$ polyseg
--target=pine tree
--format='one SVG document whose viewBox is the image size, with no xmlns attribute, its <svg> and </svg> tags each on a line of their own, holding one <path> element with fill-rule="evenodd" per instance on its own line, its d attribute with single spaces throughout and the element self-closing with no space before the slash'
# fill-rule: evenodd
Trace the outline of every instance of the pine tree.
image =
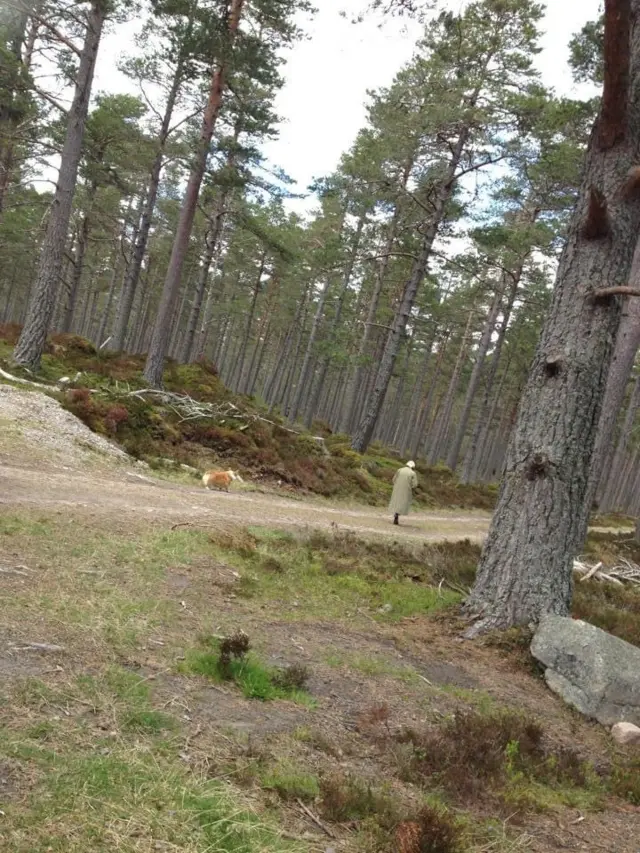
<svg viewBox="0 0 640 853">
<path fill-rule="evenodd" d="M 638 182 L 630 179 L 630 171 L 640 160 L 640 3 L 634 0 L 609 0 L 605 12 L 604 89 L 601 107 L 590 139 L 580 192 L 560 261 L 552 304 L 519 405 L 517 422 L 511 436 L 502 488 L 466 611 L 475 619 L 469 635 L 490 629 L 530 624 L 548 613 L 568 614 L 571 601 L 573 557 L 582 540 L 588 519 L 584 504 L 595 434 L 612 353 L 612 343 L 620 321 L 621 301 L 615 289 L 626 286 L 640 221 Z"/>
</svg>

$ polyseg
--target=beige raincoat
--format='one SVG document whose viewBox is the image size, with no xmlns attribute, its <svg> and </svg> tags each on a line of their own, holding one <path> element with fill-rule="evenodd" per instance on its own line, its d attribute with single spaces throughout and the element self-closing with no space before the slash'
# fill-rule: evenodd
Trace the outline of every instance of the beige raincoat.
<svg viewBox="0 0 640 853">
<path fill-rule="evenodd" d="M 412 499 L 412 493 L 418 484 L 417 476 L 414 470 L 406 466 L 397 471 L 394 476 L 393 483 L 393 490 L 389 506 L 389 510 L 392 514 L 407 515 L 409 512 Z"/>
</svg>

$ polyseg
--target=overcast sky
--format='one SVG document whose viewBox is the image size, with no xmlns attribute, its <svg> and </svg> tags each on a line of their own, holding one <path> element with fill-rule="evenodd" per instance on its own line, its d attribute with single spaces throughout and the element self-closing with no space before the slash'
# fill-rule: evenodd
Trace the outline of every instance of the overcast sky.
<svg viewBox="0 0 640 853">
<path fill-rule="evenodd" d="M 299 191 L 304 191 L 313 178 L 328 174 L 334 169 L 342 152 L 348 149 L 365 120 L 366 90 L 388 85 L 402 65 L 410 59 L 421 29 L 416 22 L 405 19 L 369 16 L 361 23 L 354 24 L 348 19 L 366 7 L 366 0 L 315 0 L 319 10 L 312 20 L 300 19 L 309 37 L 287 53 L 288 60 L 284 72 L 286 84 L 276 98 L 275 109 L 284 118 L 278 139 L 265 147 L 265 153 L 274 164 L 281 167 L 297 181 Z M 544 28 L 543 51 L 538 61 L 546 84 L 554 87 L 558 93 L 569 94 L 573 88 L 567 64 L 569 38 L 588 21 L 597 17 L 601 0 L 549 0 Z M 121 28 L 117 34 L 106 39 L 99 55 L 95 89 L 110 91 L 133 91 L 127 80 L 115 71 L 115 63 L 122 50 L 133 50 L 133 44 L 123 43 Z M 464 5 L 458 0 L 447 0 L 446 6 L 457 12 Z M 347 12 L 347 18 L 341 16 L 341 11 Z"/>
</svg>

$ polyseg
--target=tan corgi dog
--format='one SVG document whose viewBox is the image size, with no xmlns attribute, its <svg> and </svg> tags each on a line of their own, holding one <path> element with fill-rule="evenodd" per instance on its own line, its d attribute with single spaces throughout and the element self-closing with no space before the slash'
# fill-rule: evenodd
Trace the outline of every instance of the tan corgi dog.
<svg viewBox="0 0 640 853">
<path fill-rule="evenodd" d="M 212 470 L 205 473 L 202 478 L 203 483 L 206 489 L 215 488 L 220 489 L 229 490 L 229 486 L 234 479 L 243 482 L 241 477 L 238 473 L 231 470 L 225 471 L 220 471 Z"/>
</svg>

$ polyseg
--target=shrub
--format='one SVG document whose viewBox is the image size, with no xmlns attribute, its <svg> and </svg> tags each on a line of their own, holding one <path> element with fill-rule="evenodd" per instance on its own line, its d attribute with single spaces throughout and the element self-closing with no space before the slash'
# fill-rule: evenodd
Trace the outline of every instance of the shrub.
<svg viewBox="0 0 640 853">
<path fill-rule="evenodd" d="M 250 649 L 250 641 L 247 635 L 243 631 L 239 630 L 234 634 L 221 640 L 219 647 L 219 668 L 221 676 L 226 679 L 232 678 L 232 661 L 242 661 L 246 656 Z"/>
<path fill-rule="evenodd" d="M 541 726 L 534 719 L 508 709 L 484 714 L 473 711 L 458 714 L 435 729 L 419 732 L 407 730 L 397 737 L 398 742 L 409 746 L 409 753 L 404 755 L 404 775 L 414 782 L 437 782 L 451 794 L 460 798 L 483 794 L 487 790 L 499 791 L 508 783 L 523 778 L 550 785 L 588 786 L 591 778 L 590 769 L 573 750 L 565 749 L 553 752 L 544 746 Z"/>
<path fill-rule="evenodd" d="M 447 811 L 427 805 L 423 807 L 414 820 L 402 822 L 396 829 L 395 838 L 397 853 L 462 853 L 462 833 L 459 824 Z"/>
<path fill-rule="evenodd" d="M 301 664 L 293 664 L 275 673 L 273 677 L 273 683 L 278 687 L 286 692 L 305 691 L 310 675 L 309 669 L 305 666 Z"/>
<path fill-rule="evenodd" d="M 616 765 L 612 771 L 609 782 L 609 788 L 615 795 L 620 797 L 637 806 L 640 806 L 640 757 L 628 759 L 623 763 Z"/>
<path fill-rule="evenodd" d="M 129 415 L 128 410 L 123 406 L 119 405 L 115 405 L 108 408 L 104 417 L 105 426 L 110 433 L 115 434 L 121 424 L 128 422 Z"/>
<path fill-rule="evenodd" d="M 334 775 L 323 778 L 320 784 L 321 799 L 320 808 L 324 818 L 333 822 L 340 823 L 374 817 L 382 827 L 390 829 L 397 824 L 399 817 L 399 807 L 395 800 L 389 795 L 373 787 L 370 783 L 358 778 L 339 775 Z"/>
</svg>

